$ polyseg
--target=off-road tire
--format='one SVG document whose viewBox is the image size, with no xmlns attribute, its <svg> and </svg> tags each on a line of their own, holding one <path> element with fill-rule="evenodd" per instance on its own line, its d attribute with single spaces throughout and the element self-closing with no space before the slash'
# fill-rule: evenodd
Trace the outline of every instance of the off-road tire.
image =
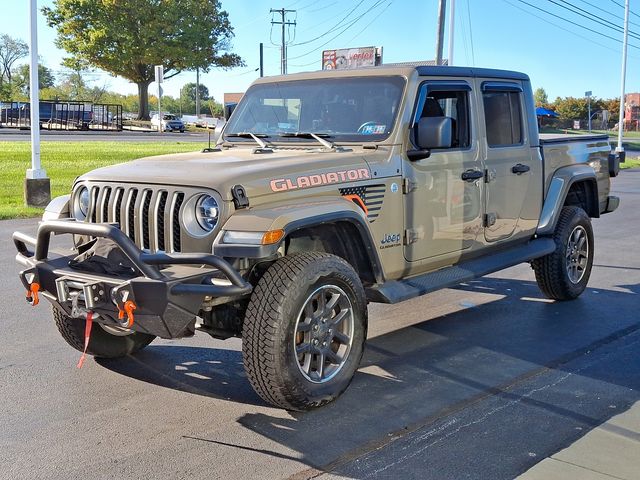
<svg viewBox="0 0 640 480">
<path fill-rule="evenodd" d="M 139 332 L 135 332 L 125 336 L 119 336 L 113 335 L 107 332 L 94 322 L 91 332 L 87 353 L 98 358 L 118 358 L 133 354 L 150 344 L 155 338 L 155 336 Z M 66 342 L 75 349 L 82 352 L 84 348 L 84 339 L 85 323 L 84 319 L 68 317 L 63 311 L 53 307 L 53 317 L 56 325 L 60 333 Z"/>
<path fill-rule="evenodd" d="M 364 290 L 357 274 L 349 263 L 337 256 L 319 252 L 304 252 L 283 257 L 271 265 L 258 282 L 251 297 L 245 316 L 242 334 L 244 367 L 248 378 L 255 391 L 267 402 L 288 410 L 307 410 L 327 404 L 339 396 L 349 385 L 359 365 L 363 352 L 367 326 L 367 308 Z M 351 348 L 342 365 L 335 375 L 324 383 L 315 383 L 304 377 L 298 366 L 298 359 L 294 351 L 294 338 L 298 315 L 311 294 L 323 286 L 336 285 L 345 293 L 351 303 L 353 315 L 353 328 Z"/>
<path fill-rule="evenodd" d="M 582 208 L 575 206 L 564 206 L 561 211 L 553 237 L 556 244 L 555 251 L 532 262 L 532 266 L 534 270 L 537 283 L 540 289 L 548 298 L 562 301 L 575 299 L 584 291 L 588 283 L 593 263 L 594 249 L 593 233 L 590 218 Z M 587 264 L 581 279 L 577 284 L 572 282 L 567 271 L 567 247 L 570 235 L 578 225 L 582 227 L 587 235 L 588 253 Z"/>
</svg>

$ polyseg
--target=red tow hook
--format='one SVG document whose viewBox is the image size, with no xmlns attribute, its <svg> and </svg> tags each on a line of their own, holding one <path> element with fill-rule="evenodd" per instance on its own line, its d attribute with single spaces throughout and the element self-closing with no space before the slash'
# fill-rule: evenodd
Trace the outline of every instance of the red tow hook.
<svg viewBox="0 0 640 480">
<path fill-rule="evenodd" d="M 85 329 L 84 340 L 84 347 L 83 352 L 77 364 L 77 368 L 81 369 L 83 365 L 86 358 L 86 355 L 89 343 L 93 320 L 93 312 L 88 310 L 86 317 Z"/>
<path fill-rule="evenodd" d="M 119 309 L 118 316 L 118 320 L 123 320 L 126 314 L 127 318 L 127 322 L 125 326 L 126 328 L 130 328 L 134 323 L 134 312 L 137 307 L 135 303 L 131 300 L 127 300 L 124 304 L 123 309 Z"/>
<path fill-rule="evenodd" d="M 29 285 L 29 290 L 27 290 L 26 297 L 27 302 L 32 306 L 36 306 L 39 302 L 39 298 L 38 293 L 40 289 L 40 284 L 36 282 L 34 282 Z"/>
</svg>

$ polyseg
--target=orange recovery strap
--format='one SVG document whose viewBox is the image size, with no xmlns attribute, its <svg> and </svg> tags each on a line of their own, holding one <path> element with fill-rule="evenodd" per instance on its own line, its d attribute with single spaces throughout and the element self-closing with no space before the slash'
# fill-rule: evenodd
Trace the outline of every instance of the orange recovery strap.
<svg viewBox="0 0 640 480">
<path fill-rule="evenodd" d="M 77 364 L 77 369 L 81 369 L 83 365 L 86 358 L 86 355 L 90 338 L 93 320 L 93 311 L 88 311 L 86 318 L 85 328 L 84 343 L 84 349 L 82 354 Z"/>
</svg>

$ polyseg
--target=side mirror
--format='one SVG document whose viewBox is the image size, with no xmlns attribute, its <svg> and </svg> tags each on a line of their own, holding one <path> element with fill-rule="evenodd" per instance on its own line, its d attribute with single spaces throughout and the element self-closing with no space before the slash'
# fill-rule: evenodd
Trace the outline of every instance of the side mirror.
<svg viewBox="0 0 640 480">
<path fill-rule="evenodd" d="M 441 116 L 439 117 L 424 117 L 420 119 L 416 127 L 415 136 L 417 145 L 420 149 L 425 150 L 444 148 L 450 148 L 452 144 L 452 118 Z"/>
<path fill-rule="evenodd" d="M 224 105 L 224 119 L 228 121 L 230 117 L 237 105 L 237 103 L 228 103 Z"/>
</svg>

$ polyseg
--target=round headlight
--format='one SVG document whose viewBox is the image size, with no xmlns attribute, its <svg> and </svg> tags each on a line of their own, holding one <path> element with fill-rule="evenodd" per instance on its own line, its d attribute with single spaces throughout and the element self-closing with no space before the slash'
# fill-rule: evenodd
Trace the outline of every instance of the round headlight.
<svg viewBox="0 0 640 480">
<path fill-rule="evenodd" d="M 196 218 L 201 228 L 208 232 L 212 231 L 216 226 L 218 222 L 220 210 L 217 201 L 209 195 L 202 195 L 196 203 L 195 208 L 196 212 L 195 213 Z"/>
<path fill-rule="evenodd" d="M 89 208 L 89 204 L 90 198 L 89 191 L 87 187 L 82 187 L 77 195 L 76 195 L 74 203 L 74 217 L 78 219 L 82 219 L 86 218 Z"/>
</svg>

